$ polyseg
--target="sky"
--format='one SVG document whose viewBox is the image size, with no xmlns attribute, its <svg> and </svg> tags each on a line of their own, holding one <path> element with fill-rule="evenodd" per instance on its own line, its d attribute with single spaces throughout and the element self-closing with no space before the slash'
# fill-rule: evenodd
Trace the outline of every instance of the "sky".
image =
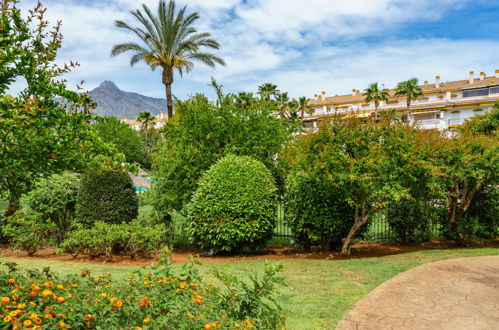
<svg viewBox="0 0 499 330">
<path fill-rule="evenodd" d="M 172 91 L 180 100 L 200 92 L 213 98 L 213 91 L 208 85 L 212 76 L 223 86 L 226 92 L 256 92 L 257 86 L 268 82 L 276 84 L 281 91 L 288 91 L 292 97 L 306 96 L 311 98 L 324 90 L 328 96 L 352 93 L 352 89 L 365 89 L 370 82 L 378 82 L 392 88 L 400 81 L 416 77 L 422 82 L 426 80 L 434 82 L 437 75 L 444 81 L 467 79 L 471 70 L 477 75 L 483 70 L 490 77 L 499 67 L 499 0 L 176 0 L 179 7 L 186 5 L 188 12 L 198 12 L 201 17 L 195 24 L 198 31 L 211 33 L 222 46 L 217 54 L 225 60 L 226 66 L 212 69 L 199 62 L 187 76 L 176 75 Z M 159 71 L 153 72 L 144 64 L 130 66 L 128 53 L 112 58 L 109 53 L 114 44 L 136 40 L 135 36 L 114 26 L 114 21 L 119 19 L 137 25 L 129 11 L 139 8 L 143 2 L 155 11 L 159 0 L 45 0 L 48 21 L 62 20 L 63 45 L 58 62 L 78 61 L 81 66 L 66 76 L 71 88 L 84 79 L 84 90 L 91 90 L 105 80 L 113 80 L 121 89 L 155 97 L 164 97 L 165 90 Z M 33 7 L 36 0 L 21 0 L 21 8 Z"/>
</svg>

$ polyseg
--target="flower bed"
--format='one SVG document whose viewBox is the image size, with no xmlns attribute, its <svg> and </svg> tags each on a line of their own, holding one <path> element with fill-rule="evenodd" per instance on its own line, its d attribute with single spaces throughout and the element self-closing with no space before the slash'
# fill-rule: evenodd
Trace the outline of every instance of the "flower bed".
<svg viewBox="0 0 499 330">
<path fill-rule="evenodd" d="M 252 285 L 226 273 L 215 271 L 216 278 L 222 282 L 224 286 L 219 287 L 204 281 L 193 264 L 185 265 L 179 275 L 174 275 L 170 266 L 169 259 L 162 259 L 159 266 L 153 266 L 131 274 L 126 281 L 118 281 L 109 276 L 94 277 L 88 270 L 81 274 L 61 277 L 55 275 L 47 269 L 41 272 L 35 271 L 19 272 L 14 264 L 3 264 L 9 268 L 0 270 L 0 329 L 52 329 L 56 328 L 91 329 L 212 329 L 216 328 L 237 329 L 248 329 L 253 328 L 272 329 L 281 328 L 285 322 L 280 307 L 273 301 L 274 285 L 283 282 L 276 274 L 281 268 L 277 265 L 273 266 L 267 265 L 264 276 L 260 279 L 254 275 L 251 279 Z"/>
</svg>

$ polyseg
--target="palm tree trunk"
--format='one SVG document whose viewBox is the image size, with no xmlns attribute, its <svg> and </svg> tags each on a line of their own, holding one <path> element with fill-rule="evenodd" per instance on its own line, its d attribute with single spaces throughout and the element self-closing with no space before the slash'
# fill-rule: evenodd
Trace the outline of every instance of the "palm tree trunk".
<svg viewBox="0 0 499 330">
<path fill-rule="evenodd" d="M 375 101 L 375 114 L 374 121 L 377 122 L 378 116 L 379 105 L 379 101 Z"/>
<path fill-rule="evenodd" d="M 171 87 L 173 82 L 173 72 L 171 71 L 163 70 L 162 77 L 163 84 L 165 85 L 166 98 L 167 104 L 167 116 L 169 121 L 172 118 L 173 114 L 173 106 L 172 91 Z"/>
</svg>

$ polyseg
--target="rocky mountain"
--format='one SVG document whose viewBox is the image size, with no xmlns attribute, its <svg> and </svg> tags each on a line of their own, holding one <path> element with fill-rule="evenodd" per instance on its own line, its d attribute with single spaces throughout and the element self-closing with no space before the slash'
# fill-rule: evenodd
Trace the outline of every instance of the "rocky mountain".
<svg viewBox="0 0 499 330">
<path fill-rule="evenodd" d="M 138 113 L 147 111 L 154 115 L 158 114 L 161 111 L 166 112 L 166 101 L 165 99 L 149 97 L 135 93 L 122 91 L 111 81 L 105 81 L 96 88 L 89 92 L 89 96 L 99 105 L 95 110 L 91 111 L 102 116 L 114 116 L 119 119 L 126 118 L 132 119 L 136 117 Z"/>
</svg>

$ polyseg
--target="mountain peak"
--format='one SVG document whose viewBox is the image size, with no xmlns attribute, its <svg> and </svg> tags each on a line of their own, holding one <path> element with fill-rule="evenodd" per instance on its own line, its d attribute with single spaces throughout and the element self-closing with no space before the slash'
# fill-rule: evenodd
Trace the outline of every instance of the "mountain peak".
<svg viewBox="0 0 499 330">
<path fill-rule="evenodd" d="M 114 82 L 107 80 L 104 81 L 96 88 L 100 88 L 112 90 L 119 90 L 119 89 Z"/>
</svg>

